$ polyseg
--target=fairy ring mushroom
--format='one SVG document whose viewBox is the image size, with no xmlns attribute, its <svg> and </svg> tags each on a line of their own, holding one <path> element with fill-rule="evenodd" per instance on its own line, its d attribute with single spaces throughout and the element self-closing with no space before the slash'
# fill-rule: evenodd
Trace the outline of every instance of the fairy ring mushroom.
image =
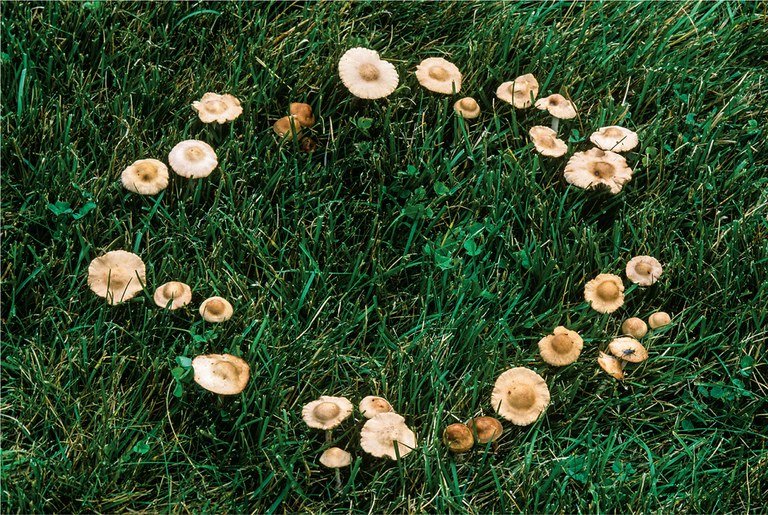
<svg viewBox="0 0 768 515">
<path fill-rule="evenodd" d="M 554 329 L 553 333 L 541 339 L 538 343 L 540 354 L 543 360 L 548 363 L 555 366 L 564 366 L 575 362 L 578 358 L 583 347 L 583 339 L 574 331 L 569 330 L 562 326 L 559 326 Z"/>
<path fill-rule="evenodd" d="M 590 304 L 593 309 L 601 313 L 612 313 L 621 307 L 624 302 L 624 287 L 620 277 L 613 274 L 600 274 L 585 284 L 584 297 Z"/>
<path fill-rule="evenodd" d="M 607 150 L 615 152 L 625 152 L 633 149 L 639 144 L 638 136 L 635 132 L 620 126 L 606 126 L 591 134 L 590 141 L 602 150 Z"/>
<path fill-rule="evenodd" d="M 250 375 L 250 368 L 246 361 L 230 354 L 211 354 L 196 356 L 192 361 L 192 366 L 194 373 L 194 381 L 207 390 L 220 395 L 234 395 L 242 392 L 248 382 Z"/>
<path fill-rule="evenodd" d="M 361 430 L 360 444 L 364 451 L 376 457 L 385 457 L 395 460 L 404 457 L 415 449 L 417 442 L 415 434 L 406 424 L 404 417 L 394 413 L 381 413 L 366 421 Z"/>
<path fill-rule="evenodd" d="M 324 396 L 320 396 L 319 398 L 305 405 L 302 410 L 302 417 L 304 421 L 309 427 L 317 429 L 330 430 L 336 427 L 353 413 L 353 405 L 346 397 Z"/>
<path fill-rule="evenodd" d="M 169 182 L 169 175 L 167 167 L 161 161 L 154 159 L 141 159 L 132 163 L 131 165 L 124 169 L 121 175 L 121 182 L 124 188 L 135 193 L 143 195 L 152 195 L 158 193 L 166 188 Z"/>
<path fill-rule="evenodd" d="M 200 178 L 207 177 L 218 165 L 218 158 L 213 148 L 208 144 L 199 140 L 185 140 L 174 146 L 168 157 L 169 163 L 174 172 L 183 177 L 190 178 Z"/>
<path fill-rule="evenodd" d="M 648 324 L 652 329 L 656 329 L 667 325 L 671 323 L 671 318 L 669 314 L 665 312 L 661 311 L 652 314 L 649 318 Z"/>
<path fill-rule="evenodd" d="M 631 337 L 621 337 L 613 339 L 609 344 L 608 349 L 612 355 L 622 360 L 634 363 L 638 363 L 648 359 L 648 353 L 644 346 L 638 341 Z"/>
<path fill-rule="evenodd" d="M 488 416 L 481 416 L 469 420 L 466 425 L 472 432 L 474 438 L 476 439 L 477 443 L 484 444 L 494 442 L 500 438 L 503 433 L 503 426 L 496 418 Z"/>
<path fill-rule="evenodd" d="M 233 313 L 233 308 L 230 302 L 225 298 L 218 296 L 213 296 L 203 301 L 200 306 L 199 311 L 204 320 L 208 322 L 215 323 L 223 322 L 229 320 Z"/>
<path fill-rule="evenodd" d="M 623 362 L 611 355 L 600 351 L 597 361 L 600 367 L 607 373 L 619 381 L 624 379 L 623 365 L 627 362 Z"/>
<path fill-rule="evenodd" d="M 474 438 L 471 430 L 465 424 L 457 423 L 447 425 L 442 434 L 442 439 L 445 446 L 453 453 L 464 453 L 469 451 L 474 445 Z"/>
<path fill-rule="evenodd" d="M 366 396 L 359 402 L 359 410 L 365 418 L 369 419 L 381 413 L 394 412 L 394 411 L 390 403 L 382 397 L 378 396 Z"/>
<path fill-rule="evenodd" d="M 114 305 L 129 300 L 142 291 L 146 282 L 146 268 L 144 263 L 138 255 L 122 250 L 114 250 L 106 253 L 92 260 L 89 265 L 88 272 L 88 285 L 95 294 L 106 299 L 109 304 Z"/>
<path fill-rule="evenodd" d="M 174 310 L 181 308 L 191 302 L 192 294 L 190 286 L 182 282 L 175 281 L 171 281 L 163 284 L 156 289 L 153 296 L 153 300 L 159 307 Z"/>
<path fill-rule="evenodd" d="M 607 187 L 612 194 L 618 194 L 624 185 L 632 179 L 632 172 L 623 156 L 616 153 L 593 148 L 587 151 L 574 153 L 568 161 L 564 170 L 564 176 L 567 182 L 577 187 L 584 189 L 599 187 Z"/>
<path fill-rule="evenodd" d="M 536 150 L 544 156 L 555 157 L 560 157 L 567 153 L 567 144 L 562 140 L 558 138 L 556 132 L 550 128 L 545 126 L 534 126 L 529 129 L 529 135 L 533 143 Z"/>
<path fill-rule="evenodd" d="M 474 119 L 479 117 L 481 113 L 481 110 L 479 105 L 475 99 L 471 97 L 464 97 L 454 103 L 454 111 L 466 119 Z"/>
<path fill-rule="evenodd" d="M 621 330 L 623 334 L 630 336 L 634 338 L 639 339 L 646 335 L 648 330 L 647 324 L 641 319 L 636 317 L 633 317 L 626 320 L 622 323 Z"/>
<path fill-rule="evenodd" d="M 649 286 L 655 283 L 662 274 L 663 270 L 661 263 L 655 258 L 651 256 L 635 256 L 627 263 L 625 272 L 628 279 L 639 286 Z"/>
<path fill-rule="evenodd" d="M 535 107 L 539 109 L 548 111 L 552 118 L 551 123 L 551 127 L 553 131 L 557 132 L 560 119 L 571 119 L 577 116 L 576 108 L 574 104 L 563 96 L 559 94 L 552 94 L 547 97 L 543 97 L 535 102 Z"/>
<path fill-rule="evenodd" d="M 353 95 L 365 99 L 377 99 L 386 97 L 395 90 L 399 82 L 399 77 L 395 68 L 391 63 L 381 59 L 376 51 L 365 48 L 356 47 L 349 50 L 340 58 L 338 65 L 339 76 L 342 82 Z"/>
<path fill-rule="evenodd" d="M 457 66 L 443 58 L 437 57 L 431 57 L 423 60 L 418 66 L 415 73 L 418 81 L 422 86 L 431 91 L 444 94 L 452 94 L 460 92 L 462 76 Z"/>
<path fill-rule="evenodd" d="M 538 94 L 539 88 L 538 82 L 532 74 L 528 73 L 518 77 L 513 81 L 504 82 L 496 88 L 496 96 L 501 100 L 514 105 L 515 108 L 521 109 L 530 107 Z"/>
<path fill-rule="evenodd" d="M 201 122 L 206 123 L 214 123 L 223 124 L 229 121 L 232 121 L 239 117 L 243 110 L 240 102 L 237 98 L 230 94 L 221 95 L 213 92 L 206 92 L 200 100 L 192 102 L 192 106 L 198 113 Z"/>
<path fill-rule="evenodd" d="M 546 383 L 542 377 L 532 370 L 522 367 L 515 367 L 505 371 L 496 380 L 491 397 L 492 408 L 501 416 L 516 425 L 524 426 L 535 422 L 543 412 L 550 402 L 550 394 Z"/>
</svg>

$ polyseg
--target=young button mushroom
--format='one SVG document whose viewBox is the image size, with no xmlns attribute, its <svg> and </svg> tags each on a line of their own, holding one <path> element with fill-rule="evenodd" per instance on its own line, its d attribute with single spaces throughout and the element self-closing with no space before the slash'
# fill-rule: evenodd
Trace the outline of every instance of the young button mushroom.
<svg viewBox="0 0 768 515">
<path fill-rule="evenodd" d="M 499 439 L 503 432 L 503 426 L 496 418 L 487 416 L 482 416 L 469 420 L 466 425 L 471 430 L 476 441 L 481 444 L 494 443 Z"/>
<path fill-rule="evenodd" d="M 590 304 L 593 309 L 601 313 L 612 313 L 621 307 L 624 302 L 624 287 L 620 277 L 613 274 L 599 274 L 596 278 L 586 283 L 584 291 L 584 298 Z"/>
<path fill-rule="evenodd" d="M 316 120 L 311 106 L 305 103 L 291 103 L 289 109 L 289 114 L 297 120 L 302 127 L 306 127 L 308 128 L 313 126 Z"/>
<path fill-rule="evenodd" d="M 146 279 L 146 268 L 144 263 L 138 255 L 122 250 L 108 252 L 101 256 L 93 259 L 89 265 L 88 272 L 88 284 L 91 290 L 99 296 L 105 298 L 109 304 L 114 305 L 130 299 L 143 290 Z"/>
<path fill-rule="evenodd" d="M 340 472 L 339 468 L 350 466 L 352 457 L 350 453 L 338 447 L 332 447 L 325 450 L 319 459 L 321 464 L 328 468 L 334 469 L 335 471 L 336 491 L 341 490 L 342 485 Z"/>
<path fill-rule="evenodd" d="M 161 161 L 154 159 L 142 159 L 134 162 L 123 171 L 121 175 L 121 182 L 124 188 L 135 193 L 143 195 L 152 195 L 158 193 L 167 187 L 169 180 L 168 168 Z"/>
<path fill-rule="evenodd" d="M 233 313 L 233 308 L 230 302 L 223 297 L 215 296 L 207 299 L 202 302 L 198 310 L 205 321 L 215 323 L 223 322 L 229 320 Z"/>
<path fill-rule="evenodd" d="M 636 317 L 632 317 L 624 321 L 621 327 L 622 333 L 626 335 L 631 336 L 637 339 L 641 338 L 647 334 L 648 328 L 647 324 L 641 319 Z"/>
<path fill-rule="evenodd" d="M 250 367 L 243 359 L 229 354 L 211 354 L 196 356 L 192 362 L 192 367 L 194 371 L 194 381 L 207 390 L 220 395 L 234 395 L 242 392 L 248 382 L 250 375 Z"/>
<path fill-rule="evenodd" d="M 481 112 L 479 105 L 475 99 L 471 97 L 464 97 L 454 103 L 454 111 L 466 119 L 474 119 L 480 116 Z"/>
<path fill-rule="evenodd" d="M 553 94 L 547 97 L 544 97 L 536 101 L 535 106 L 541 110 L 547 110 L 552 117 L 551 126 L 552 130 L 557 132 L 560 119 L 571 119 L 576 117 L 577 113 L 575 105 L 560 94 Z"/>
<path fill-rule="evenodd" d="M 515 367 L 504 372 L 497 378 L 491 397 L 492 408 L 501 416 L 516 425 L 524 426 L 535 422 L 543 412 L 550 402 L 550 395 L 547 384 L 541 376 L 532 370 L 522 367 Z"/>
<path fill-rule="evenodd" d="M 365 396 L 359 404 L 359 409 L 361 413 L 365 418 L 370 419 L 381 413 L 394 412 L 394 411 L 390 403 L 382 397 L 376 396 Z"/>
<path fill-rule="evenodd" d="M 455 423 L 447 426 L 443 431 L 442 438 L 444 445 L 452 452 L 458 454 L 468 452 L 474 445 L 474 440 L 472 432 L 467 425 L 459 423 Z"/>
<path fill-rule="evenodd" d="M 343 83 L 352 94 L 362 99 L 377 99 L 386 97 L 395 90 L 399 82 L 399 78 L 394 65 L 381 59 L 376 51 L 359 47 L 348 50 L 340 59 L 338 65 L 339 76 Z"/>
<path fill-rule="evenodd" d="M 648 325 L 653 329 L 656 329 L 667 325 L 671 323 L 671 318 L 669 314 L 665 312 L 660 311 L 653 314 L 649 317 Z"/>
<path fill-rule="evenodd" d="M 294 116 L 286 116 L 277 120 L 273 126 L 273 130 L 277 136 L 286 140 L 290 140 L 301 135 L 302 126 L 298 119 Z"/>
</svg>

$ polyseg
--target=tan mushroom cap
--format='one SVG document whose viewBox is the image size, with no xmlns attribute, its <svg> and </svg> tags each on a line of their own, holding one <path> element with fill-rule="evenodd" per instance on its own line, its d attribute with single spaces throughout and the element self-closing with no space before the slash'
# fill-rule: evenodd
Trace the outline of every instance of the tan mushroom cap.
<svg viewBox="0 0 768 515">
<path fill-rule="evenodd" d="M 554 329 L 553 334 L 544 337 L 538 343 L 540 354 L 543 360 L 548 363 L 555 366 L 562 366 L 570 364 L 577 360 L 583 347 L 583 339 L 576 332 L 569 330 L 562 326 L 559 326 Z"/>
<path fill-rule="evenodd" d="M 598 187 L 607 187 L 613 195 L 620 192 L 624 184 L 630 181 L 632 177 L 632 172 L 623 156 L 615 153 L 594 148 L 584 152 L 577 152 L 569 159 L 564 171 L 564 176 L 567 182 L 579 188 L 588 189 Z"/>
<path fill-rule="evenodd" d="M 394 411 L 390 403 L 382 397 L 376 396 L 366 396 L 359 402 L 359 409 L 363 416 L 369 419 L 381 413 L 392 412 Z"/>
<path fill-rule="evenodd" d="M 624 321 L 621 327 L 622 333 L 633 337 L 637 339 L 641 338 L 647 334 L 648 328 L 647 324 L 641 319 L 636 317 L 632 317 Z"/>
<path fill-rule="evenodd" d="M 114 305 L 130 299 L 143 290 L 143 286 L 146 282 L 146 271 L 145 264 L 138 255 L 122 250 L 114 250 L 94 259 L 89 263 L 88 276 L 88 284 L 91 290 L 99 296 L 105 298 L 109 304 Z"/>
<path fill-rule="evenodd" d="M 161 161 L 154 159 L 142 159 L 134 162 L 124 170 L 121 175 L 121 181 L 124 188 L 135 193 L 146 195 L 152 195 L 158 193 L 167 187 L 169 180 L 169 175 L 167 167 Z"/>
<path fill-rule="evenodd" d="M 550 394 L 546 383 L 542 377 L 532 370 L 522 367 L 516 367 L 503 372 L 496 381 L 491 397 L 492 407 L 499 415 L 516 425 L 524 426 L 532 423 L 537 420 L 550 402 Z"/>
<path fill-rule="evenodd" d="M 663 270 L 661 263 L 655 258 L 651 256 L 635 256 L 626 264 L 626 276 L 632 282 L 641 286 L 649 286 L 655 283 L 662 274 Z"/>
<path fill-rule="evenodd" d="M 638 363 L 647 360 L 648 356 L 648 353 L 644 346 L 638 341 L 631 337 L 620 337 L 612 340 L 608 346 L 608 350 L 617 358 L 634 363 Z"/>
<path fill-rule="evenodd" d="M 224 94 L 222 95 L 211 92 L 206 92 L 200 100 L 192 102 L 192 106 L 198 113 L 200 120 L 204 123 L 217 123 L 222 124 L 235 119 L 241 115 L 243 110 L 240 102 L 237 98 L 230 94 Z"/>
<path fill-rule="evenodd" d="M 592 308 L 601 313 L 612 313 L 621 307 L 624 302 L 624 286 L 620 277 L 613 274 L 599 274 L 597 277 L 586 283 L 584 291 L 585 300 L 590 303 Z"/>
<path fill-rule="evenodd" d="M 615 152 L 623 152 L 631 150 L 637 146 L 639 142 L 637 133 L 628 129 L 618 126 L 607 126 L 601 128 L 590 136 L 590 141 L 602 150 L 609 150 Z"/>
<path fill-rule="evenodd" d="M 358 47 L 349 50 L 342 56 L 338 64 L 338 68 L 340 79 L 353 95 L 366 99 L 379 99 L 387 96 L 395 90 L 399 82 L 399 78 L 394 65 L 381 59 L 376 51 Z"/>
<path fill-rule="evenodd" d="M 207 390 L 222 395 L 232 395 L 240 393 L 247 385 L 250 375 L 250 367 L 243 359 L 229 354 L 211 354 L 196 356 L 191 363 L 194 371 L 194 381 Z"/>
<path fill-rule="evenodd" d="M 443 443 L 452 453 L 461 453 L 468 452 L 474 445 L 474 438 L 471 430 L 465 424 L 455 423 L 447 426 L 444 430 L 442 436 Z"/>
<path fill-rule="evenodd" d="M 514 105 L 514 107 L 520 109 L 530 107 L 533 103 L 532 99 L 536 98 L 539 90 L 539 86 L 538 82 L 532 74 L 528 73 L 518 77 L 513 81 L 507 81 L 498 86 L 496 92 L 496 96 L 501 100 Z"/>
<path fill-rule="evenodd" d="M 650 316 L 648 321 L 648 325 L 653 329 L 659 328 L 667 325 L 671 323 L 671 318 L 669 314 L 665 312 L 660 311 L 655 313 Z"/>
<path fill-rule="evenodd" d="M 302 125 L 296 117 L 292 116 L 285 116 L 276 121 L 273 126 L 273 130 L 278 137 L 289 140 L 300 135 L 302 131 Z"/>
<path fill-rule="evenodd" d="M 474 119 L 480 116 L 481 112 L 480 106 L 474 98 L 470 97 L 464 97 L 454 103 L 454 111 L 467 119 Z"/>
<path fill-rule="evenodd" d="M 553 94 L 547 97 L 544 97 L 536 101 L 535 106 L 536 107 L 541 110 L 547 110 L 550 114 L 552 116 L 559 119 L 571 119 L 576 117 L 577 113 L 575 105 L 560 94 Z"/>
<path fill-rule="evenodd" d="M 478 443 L 485 444 L 499 439 L 503 433 L 503 427 L 499 420 L 493 417 L 486 416 L 482 416 L 471 419 L 466 424 L 476 438 Z"/>
<path fill-rule="evenodd" d="M 557 133 L 551 128 L 543 126 L 534 126 L 529 129 L 529 134 L 534 145 L 537 151 L 543 155 L 553 157 L 559 157 L 567 153 L 568 148 L 565 142 L 557 137 Z"/>
<path fill-rule="evenodd" d="M 214 323 L 223 322 L 229 320 L 233 313 L 233 308 L 230 302 L 225 298 L 218 296 L 213 296 L 203 301 L 198 310 L 205 321 Z"/>
<path fill-rule="evenodd" d="M 624 375 L 622 362 L 613 356 L 600 351 L 597 362 L 598 361 L 599 366 L 606 372 L 617 380 L 624 380 Z"/>
<path fill-rule="evenodd" d="M 173 147 L 168 157 L 169 163 L 174 172 L 183 177 L 190 178 L 200 178 L 207 177 L 218 166 L 218 158 L 213 148 L 208 144 L 199 140 L 185 140 Z"/>
<path fill-rule="evenodd" d="M 345 397 L 326 396 L 320 396 L 320 398 L 309 403 L 302 408 L 302 418 L 309 427 L 319 429 L 329 430 L 337 426 L 352 414 L 353 406 L 351 402 Z"/>
<path fill-rule="evenodd" d="M 305 103 L 291 103 L 289 109 L 289 114 L 295 118 L 300 123 L 302 127 L 309 127 L 313 126 L 316 120 L 311 106 Z"/>
<path fill-rule="evenodd" d="M 182 282 L 175 281 L 171 281 L 163 284 L 156 289 L 153 296 L 155 302 L 160 308 L 167 308 L 171 310 L 175 310 L 188 304 L 192 298 L 192 294 L 190 286 Z"/>
<path fill-rule="evenodd" d="M 350 465 L 352 460 L 352 455 L 348 452 L 338 447 L 332 447 L 325 450 L 320 457 L 319 462 L 326 467 L 331 468 L 342 468 Z"/>
<path fill-rule="evenodd" d="M 427 89 L 434 92 L 445 94 L 451 94 L 460 92 L 462 78 L 461 74 L 457 66 L 443 58 L 437 57 L 432 57 L 423 60 L 417 67 L 415 74 L 420 84 Z"/>
<path fill-rule="evenodd" d="M 394 460 L 398 456 L 403 457 L 410 453 L 416 446 L 417 440 L 414 432 L 406 425 L 403 417 L 395 413 L 380 413 L 369 420 L 362 426 L 360 444 L 364 451 L 376 457 L 387 457 Z"/>
</svg>

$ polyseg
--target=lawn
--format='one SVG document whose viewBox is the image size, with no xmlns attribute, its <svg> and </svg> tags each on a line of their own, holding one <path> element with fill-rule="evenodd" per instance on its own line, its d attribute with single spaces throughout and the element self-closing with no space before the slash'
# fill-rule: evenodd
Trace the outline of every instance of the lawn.
<svg viewBox="0 0 768 515">
<path fill-rule="evenodd" d="M 748 2 L 140 3 L 86 2 L 2 2 L 2 412 L 2 512 L 468 512 L 767 512 L 768 481 L 768 3 Z M 358 433 L 365 419 L 357 411 L 334 432 L 331 441 L 354 455 L 338 489 L 333 472 L 318 464 L 326 436 L 302 422 L 302 406 L 322 395 L 387 398 L 418 436 L 416 449 L 398 461 L 374 458 L 361 451 Z M 490 398 L 496 378 L 511 367 L 529 367 L 546 379 L 552 404 L 528 427 L 505 423 L 500 444 L 453 456 L 440 441 L 446 425 L 493 413 Z M 562 177 L 569 155 L 591 148 L 590 133 L 604 125 L 621 125 L 639 133 L 640 146 L 624 155 L 635 174 L 619 194 L 575 188 Z M 186 139 L 202 139 L 215 148 L 220 165 L 209 178 L 192 180 L 171 174 L 169 187 L 157 195 L 139 196 L 121 187 L 120 172 L 137 159 L 152 157 L 167 163 L 171 147 Z M 549 116 L 538 109 L 517 109 L 495 97 L 496 86 L 527 72 L 537 76 L 542 96 L 560 92 L 575 102 L 579 117 L 560 122 L 559 134 L 570 148 L 563 158 L 542 157 L 528 140 L 529 127 L 549 124 Z M 136 252 L 148 266 L 146 292 L 113 307 L 89 291 L 89 261 L 113 249 Z M 399 71 L 400 85 L 386 100 L 358 100 L 340 82 L 336 65 L 345 51 L 358 46 L 374 49 Z M 620 382 L 598 369 L 596 359 L 628 317 L 646 318 L 662 309 L 673 322 L 641 339 L 650 355 Z M 626 303 L 615 313 L 599 314 L 584 299 L 584 284 L 602 272 L 623 276 L 627 260 L 638 255 L 654 255 L 665 267 L 659 282 L 643 289 L 625 280 Z M 227 352 L 243 357 L 252 369 L 244 393 L 221 398 L 172 371 L 195 355 Z M 412 73 L 426 57 L 446 57 L 464 73 L 461 93 L 476 98 L 484 114 L 473 122 L 454 115 L 455 96 L 428 92 Z M 274 136 L 271 124 L 288 113 L 289 102 L 311 103 L 318 118 L 310 133 L 319 146 L 312 154 Z M 585 345 L 577 363 L 550 367 L 539 356 L 537 342 L 560 324 L 580 333 Z M 190 105 L 208 91 L 234 94 L 243 104 L 243 114 L 231 124 L 203 125 Z M 194 302 L 179 311 L 160 310 L 151 299 L 155 287 L 172 279 L 192 285 Z M 230 299 L 235 313 L 225 324 L 203 322 L 196 307 L 213 294 Z"/>
</svg>

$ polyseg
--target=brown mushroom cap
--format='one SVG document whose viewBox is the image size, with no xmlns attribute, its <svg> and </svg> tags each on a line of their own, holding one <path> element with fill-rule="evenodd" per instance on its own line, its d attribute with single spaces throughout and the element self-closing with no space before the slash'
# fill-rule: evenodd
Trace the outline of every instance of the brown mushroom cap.
<svg viewBox="0 0 768 515">
<path fill-rule="evenodd" d="M 599 274 L 596 278 L 586 283 L 584 293 L 585 300 L 590 303 L 592 308 L 601 313 L 610 313 L 615 311 L 623 305 L 624 301 L 624 287 L 621 278 L 613 274 Z"/>
<path fill-rule="evenodd" d="M 546 383 L 542 377 L 532 370 L 522 367 L 516 367 L 506 371 L 499 376 L 495 384 L 491 398 L 492 407 L 499 415 L 516 425 L 524 426 L 533 423 L 543 412 L 550 400 L 550 394 Z"/>
<path fill-rule="evenodd" d="M 481 416 L 469 420 L 466 425 L 476 437 L 478 443 L 485 444 L 499 439 L 503 433 L 503 427 L 499 420 L 493 417 L 485 416 Z"/>
<path fill-rule="evenodd" d="M 557 133 L 549 127 L 541 126 L 534 126 L 529 129 L 529 134 L 534 145 L 537 151 L 543 155 L 553 157 L 559 157 L 568 152 L 567 144 L 562 140 L 557 137 Z"/>
<path fill-rule="evenodd" d="M 631 337 L 620 337 L 612 340 L 608 346 L 609 351 L 617 358 L 634 363 L 638 363 L 647 360 L 648 356 L 647 350 L 645 348 L 640 342 Z"/>
<path fill-rule="evenodd" d="M 613 356 L 599 351 L 598 362 L 599 366 L 606 372 L 617 380 L 624 380 L 624 375 L 622 362 Z"/>
<path fill-rule="evenodd" d="M 464 97 L 454 103 L 454 110 L 463 117 L 467 119 L 473 119 L 480 116 L 481 112 L 479 105 L 475 99 L 471 97 Z"/>
<path fill-rule="evenodd" d="M 564 172 L 564 176 L 567 182 L 579 188 L 588 189 L 598 187 L 607 187 L 613 195 L 618 193 L 626 183 L 632 179 L 632 171 L 627 164 L 626 160 L 620 155 L 613 152 L 593 148 L 587 151 L 574 153 L 567 163 Z"/>
<path fill-rule="evenodd" d="M 635 256 L 626 264 L 626 275 L 630 281 L 641 286 L 649 286 L 655 283 L 661 275 L 663 271 L 662 266 L 658 260 L 651 256 Z"/>
<path fill-rule="evenodd" d="M 365 396 L 359 404 L 359 409 L 363 416 L 369 419 L 381 413 L 392 412 L 394 411 L 390 403 L 382 397 L 376 396 Z"/>
<path fill-rule="evenodd" d="M 305 103 L 291 103 L 289 109 L 289 114 L 297 120 L 302 127 L 309 127 L 313 126 L 316 120 L 311 106 Z"/>
<path fill-rule="evenodd" d="M 152 195 L 158 193 L 167 187 L 169 180 L 169 175 L 167 167 L 161 161 L 154 159 L 142 159 L 134 162 L 124 170 L 121 175 L 121 182 L 124 187 L 130 191 L 144 195 Z"/>
<path fill-rule="evenodd" d="M 183 177 L 190 178 L 200 178 L 207 177 L 218 166 L 218 158 L 213 148 L 208 144 L 199 140 L 185 140 L 173 147 L 168 157 L 169 163 L 174 172 Z"/>
<path fill-rule="evenodd" d="M 296 117 L 292 116 L 285 116 L 276 121 L 273 126 L 273 130 L 278 137 L 288 140 L 300 135 L 302 129 L 302 125 Z"/>
<path fill-rule="evenodd" d="M 360 443 L 363 450 L 376 457 L 386 457 L 396 460 L 399 453 L 400 458 L 410 453 L 416 446 L 416 437 L 414 432 L 406 426 L 404 417 L 391 412 L 379 414 L 368 420 L 361 429 L 361 436 Z"/>
<path fill-rule="evenodd" d="M 474 445 L 474 440 L 472 432 L 465 424 L 458 423 L 454 423 L 445 428 L 442 435 L 442 439 L 445 446 L 453 453 L 463 453 L 469 451 Z"/>
<path fill-rule="evenodd" d="M 214 323 L 223 322 L 230 319 L 233 313 L 233 308 L 231 304 L 226 298 L 215 296 L 207 299 L 202 302 L 198 310 L 205 321 Z"/>
<path fill-rule="evenodd" d="M 420 84 L 427 89 L 438 93 L 449 94 L 458 93 L 461 88 L 461 84 L 462 76 L 457 66 L 443 58 L 436 57 L 432 57 L 423 60 L 417 67 L 415 74 Z"/>
<path fill-rule="evenodd" d="M 632 317 L 624 321 L 621 327 L 622 333 L 633 337 L 637 339 L 641 338 L 647 334 L 648 328 L 647 324 L 641 319 L 636 317 Z"/>
<path fill-rule="evenodd" d="M 203 96 L 200 101 L 193 101 L 192 106 L 198 113 L 200 120 L 204 123 L 217 123 L 222 124 L 235 119 L 243 112 L 240 101 L 231 94 L 226 94 L 222 95 L 211 92 L 207 92 Z"/>
<path fill-rule="evenodd" d="M 159 307 L 164 308 L 168 307 L 168 309 L 175 310 L 189 303 L 192 298 L 192 294 L 190 286 L 182 282 L 174 281 L 170 281 L 159 286 L 154 293 L 153 298 L 155 302 Z"/>
<path fill-rule="evenodd" d="M 652 329 L 660 328 L 671 323 L 671 318 L 669 314 L 665 312 L 660 311 L 653 314 L 649 317 L 648 324 Z"/>
<path fill-rule="evenodd" d="M 542 359 L 549 364 L 556 366 L 562 366 L 570 364 L 577 360 L 583 347 L 583 340 L 576 332 L 569 330 L 562 326 L 559 326 L 554 329 L 553 334 L 546 336 L 539 341 L 538 345 Z"/>
<path fill-rule="evenodd" d="M 539 84 L 533 75 L 529 73 L 518 77 L 513 81 L 505 82 L 498 86 L 496 92 L 496 96 L 501 100 L 513 104 L 515 108 L 521 109 L 530 107 L 533 103 L 532 99 L 535 99 L 538 94 L 539 88 Z"/>
<path fill-rule="evenodd" d="M 334 428 L 351 415 L 353 410 L 353 406 L 351 402 L 344 397 L 322 396 L 320 398 L 305 405 L 302 410 L 302 418 L 309 427 L 326 430 Z"/>
<path fill-rule="evenodd" d="M 243 359 L 229 354 L 211 354 L 196 356 L 192 362 L 192 367 L 194 371 L 194 381 L 207 390 L 222 395 L 232 395 L 240 393 L 245 387 L 250 377 L 250 367 Z"/>
<path fill-rule="evenodd" d="M 590 141 L 602 150 L 607 150 L 615 152 L 623 152 L 631 150 L 637 146 L 639 142 L 637 134 L 631 130 L 618 126 L 607 126 L 601 128 L 590 136 Z"/>
<path fill-rule="evenodd" d="M 99 296 L 106 298 L 108 303 L 114 305 L 130 299 L 143 290 L 146 279 L 146 266 L 138 255 L 122 250 L 115 250 L 93 259 L 89 265 L 88 274 L 88 284 L 91 290 Z"/>
<path fill-rule="evenodd" d="M 339 77 L 352 94 L 360 98 L 369 99 L 376 99 L 386 97 L 395 90 L 399 82 L 399 78 L 395 67 L 390 63 L 380 59 L 378 53 L 372 50 L 358 47 L 348 50 L 341 58 L 338 64 Z"/>
<path fill-rule="evenodd" d="M 541 110 L 547 110 L 550 114 L 552 116 L 559 119 L 571 119 L 576 117 L 577 113 L 575 105 L 560 94 L 553 94 L 549 96 L 541 98 L 535 102 L 535 107 Z"/>
<path fill-rule="evenodd" d="M 338 447 L 332 447 L 325 450 L 322 454 L 319 460 L 322 465 L 329 468 L 340 468 L 348 466 L 351 464 L 352 455 L 348 452 Z"/>
</svg>

